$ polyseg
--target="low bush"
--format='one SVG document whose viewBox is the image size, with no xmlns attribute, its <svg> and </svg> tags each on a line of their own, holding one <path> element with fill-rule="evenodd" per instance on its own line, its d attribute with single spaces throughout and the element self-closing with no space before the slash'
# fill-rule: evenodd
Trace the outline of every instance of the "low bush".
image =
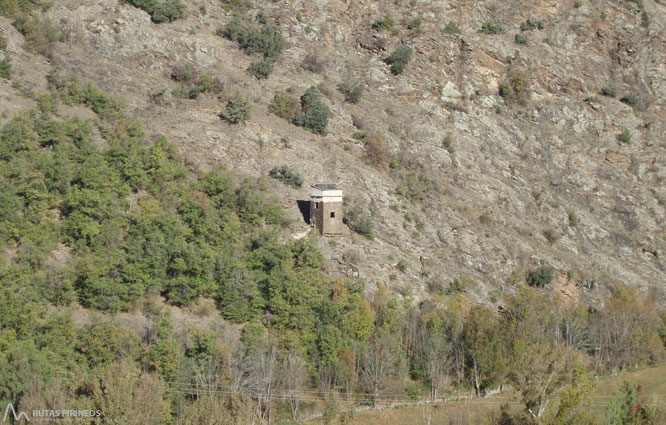
<svg viewBox="0 0 666 425">
<path fill-rule="evenodd" d="M 303 183 L 303 179 L 300 174 L 290 168 L 286 164 L 281 166 L 272 168 L 269 173 L 269 176 L 280 181 L 288 186 L 296 188 L 301 187 Z"/>
<path fill-rule="evenodd" d="M 624 129 L 624 131 L 617 136 L 617 138 L 620 142 L 624 143 L 628 143 L 630 142 L 632 137 L 628 129 Z"/>
<path fill-rule="evenodd" d="M 25 43 L 26 49 L 30 52 L 48 56 L 51 52 L 53 43 L 59 40 L 61 36 L 61 29 L 48 18 L 42 20 L 36 16 L 27 16 L 23 14 L 17 14 L 13 24 L 18 31 L 25 37 Z"/>
<path fill-rule="evenodd" d="M 245 0 L 219 0 L 221 5 L 225 10 L 229 11 L 233 10 L 244 9 L 250 6 L 251 4 L 249 1 Z"/>
<path fill-rule="evenodd" d="M 284 90 L 277 93 L 269 105 L 269 111 L 282 118 L 291 121 L 295 116 L 298 109 L 298 101 L 288 90 Z"/>
<path fill-rule="evenodd" d="M 106 119 L 119 117 L 124 109 L 125 103 L 123 99 L 110 96 L 99 90 L 92 82 L 83 83 L 75 76 L 64 78 L 59 75 L 57 71 L 53 70 L 46 76 L 50 90 L 54 90 L 63 102 L 68 105 L 82 104 L 87 106 L 102 117 Z"/>
<path fill-rule="evenodd" d="M 330 110 L 323 100 L 320 90 L 313 86 L 308 89 L 301 98 L 301 110 L 297 112 L 293 120 L 294 124 L 304 127 L 316 133 L 321 134 L 325 132 L 330 115 Z"/>
<path fill-rule="evenodd" d="M 503 34 L 504 30 L 502 26 L 491 21 L 487 21 L 483 23 L 482 27 L 479 31 L 479 33 L 494 35 Z"/>
<path fill-rule="evenodd" d="M 387 63 L 391 65 L 391 72 L 396 75 L 401 74 L 404 70 L 406 66 L 411 59 L 413 54 L 413 49 L 409 46 L 403 44 L 396 48 L 392 53 L 386 60 Z"/>
<path fill-rule="evenodd" d="M 5 38 L 1 36 L 0 37 L 0 50 L 4 50 L 7 48 L 8 44 L 8 40 Z"/>
<path fill-rule="evenodd" d="M 381 170 L 386 168 L 390 160 L 389 156 L 382 140 L 380 136 L 370 136 L 363 139 L 365 146 L 365 157 L 369 164 L 376 168 Z"/>
<path fill-rule="evenodd" d="M 219 116 L 223 119 L 231 124 L 236 124 L 241 123 L 249 119 L 251 110 L 251 104 L 249 100 L 244 97 L 237 91 L 228 101 L 226 107 L 220 112 Z"/>
<path fill-rule="evenodd" d="M 353 208 L 344 212 L 344 216 L 343 220 L 346 225 L 353 231 L 364 236 L 369 239 L 374 239 L 374 225 L 370 218 L 364 217 L 360 213 L 357 209 Z"/>
<path fill-rule="evenodd" d="M 152 21 L 157 23 L 166 22 L 171 22 L 184 16 L 185 6 L 180 0 L 166 0 L 162 1 L 158 0 L 126 0 L 131 4 L 147 12 L 150 16 Z"/>
<path fill-rule="evenodd" d="M 442 143 L 442 147 L 447 150 L 452 155 L 455 151 L 455 140 L 453 136 L 449 133 L 444 138 Z"/>
<path fill-rule="evenodd" d="M 551 283 L 555 278 L 555 270 L 553 266 L 547 265 L 542 265 L 528 274 L 527 281 L 529 285 L 537 287 L 543 287 L 546 285 Z"/>
<path fill-rule="evenodd" d="M 458 25 L 457 22 L 453 21 L 449 21 L 446 26 L 444 30 L 444 33 L 449 34 L 460 34 L 461 30 Z"/>
<path fill-rule="evenodd" d="M 421 32 L 422 30 L 422 23 L 423 21 L 421 17 L 417 17 L 408 22 L 407 26 L 408 30 L 412 31 L 412 32 L 417 34 Z"/>
<path fill-rule="evenodd" d="M 171 95 L 175 98 L 186 99 L 190 98 L 189 90 L 185 87 L 183 86 L 179 86 L 177 87 L 171 91 Z"/>
<path fill-rule="evenodd" d="M 14 17 L 18 14 L 22 13 L 25 14 L 29 14 L 32 12 L 34 3 L 37 2 L 22 0 L 0 0 L 0 15 L 10 18 Z"/>
<path fill-rule="evenodd" d="M 314 73 L 320 74 L 325 70 L 328 65 L 328 60 L 326 56 L 316 51 L 313 51 L 306 55 L 303 62 L 303 67 L 308 70 Z"/>
<path fill-rule="evenodd" d="M 624 94 L 620 100 L 621 102 L 626 104 L 632 107 L 632 108 L 636 108 L 638 105 L 639 101 L 637 93 L 629 92 Z"/>
<path fill-rule="evenodd" d="M 615 86 L 608 86 L 610 87 L 605 87 L 601 88 L 600 93 L 604 96 L 615 98 L 617 95 L 617 90 Z"/>
<path fill-rule="evenodd" d="M 575 212 L 571 211 L 569 212 L 568 213 L 568 222 L 570 227 L 573 228 L 577 227 L 579 223 L 579 220 Z"/>
<path fill-rule="evenodd" d="M 512 76 L 500 86 L 499 94 L 508 103 L 515 103 L 524 104 L 528 101 L 531 94 L 531 91 L 526 77 L 522 75 L 515 75 Z"/>
<path fill-rule="evenodd" d="M 173 68 L 171 74 L 171 79 L 175 81 L 182 82 L 187 82 L 191 81 L 194 77 L 195 73 L 193 69 L 190 64 L 185 64 L 183 65 L 179 65 Z"/>
<path fill-rule="evenodd" d="M 0 61 L 0 78 L 7 79 L 9 79 L 11 75 L 12 71 L 11 62 L 11 57 L 6 52 L 4 56 Z"/>
<path fill-rule="evenodd" d="M 215 79 L 211 75 L 207 74 L 200 74 L 197 78 L 195 84 L 200 87 L 203 92 L 207 92 L 216 91 L 216 87 L 217 85 Z"/>
<path fill-rule="evenodd" d="M 171 73 L 171 79 L 183 83 L 183 84 L 172 91 L 173 97 L 195 99 L 201 94 L 210 92 L 214 90 L 216 86 L 216 83 L 213 77 L 208 74 L 199 74 L 188 64 L 176 66 Z"/>
<path fill-rule="evenodd" d="M 355 104 L 359 102 L 362 96 L 363 92 L 363 84 L 351 81 L 346 81 L 339 85 L 338 89 L 344 96 L 346 102 L 350 103 Z"/>
<path fill-rule="evenodd" d="M 553 244 L 559 240 L 559 236 L 554 229 L 547 229 L 542 232 L 542 235 L 545 237 L 549 244 Z"/>
<path fill-rule="evenodd" d="M 475 285 L 475 283 L 473 279 L 466 275 L 462 275 L 454 280 L 449 286 L 445 292 L 446 295 L 451 295 L 459 293 L 465 293 Z"/>
<path fill-rule="evenodd" d="M 262 59 L 262 60 L 251 63 L 247 70 L 251 75 L 258 79 L 266 79 L 272 72 L 274 67 L 272 61 L 267 58 Z"/>
<path fill-rule="evenodd" d="M 545 27 L 543 21 L 534 19 L 532 18 L 528 18 L 527 20 L 520 25 L 520 30 L 523 31 L 532 31 L 536 29 L 541 30 Z"/>
<path fill-rule="evenodd" d="M 271 25 L 261 24 L 257 27 L 243 21 L 239 15 L 234 15 L 231 19 L 228 24 L 218 30 L 217 34 L 227 38 L 238 43 L 239 47 L 245 51 L 249 55 L 256 54 L 260 54 L 265 58 L 277 59 L 286 46 L 286 43 L 279 29 Z"/>
<path fill-rule="evenodd" d="M 528 41 L 527 37 L 519 33 L 518 32 L 515 36 L 514 40 L 516 44 L 526 45 Z"/>
<path fill-rule="evenodd" d="M 387 15 L 382 18 L 375 21 L 372 25 L 373 29 L 380 30 L 391 31 L 395 22 L 392 16 L 391 15 Z"/>
</svg>

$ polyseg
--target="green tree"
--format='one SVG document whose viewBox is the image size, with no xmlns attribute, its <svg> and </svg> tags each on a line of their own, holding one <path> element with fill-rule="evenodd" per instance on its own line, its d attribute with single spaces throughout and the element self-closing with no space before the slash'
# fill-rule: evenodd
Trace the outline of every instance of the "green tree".
<svg viewBox="0 0 666 425">
<path fill-rule="evenodd" d="M 316 133 L 321 134 L 325 132 L 330 116 L 330 110 L 323 100 L 323 96 L 317 88 L 313 86 L 306 90 L 301 99 L 301 111 L 297 112 L 293 120 L 294 124 L 304 127 Z"/>
<path fill-rule="evenodd" d="M 119 425 L 161 424 L 169 418 L 169 404 L 164 398 L 165 387 L 163 382 L 157 375 L 150 373 L 141 373 L 136 364 L 128 360 L 119 362 L 115 362 L 107 367 L 99 385 L 94 392 L 94 400 L 101 411 L 101 415 L 104 419 L 105 423 Z"/>
<path fill-rule="evenodd" d="M 498 322 L 493 312 L 486 308 L 478 306 L 472 309 L 464 324 L 463 337 L 467 356 L 466 367 L 470 381 L 475 390 L 477 396 L 481 396 L 488 387 L 501 381 L 506 372 L 505 357 L 502 352 L 502 343 L 498 329 Z"/>
<path fill-rule="evenodd" d="M 248 72 L 253 76 L 258 79 L 266 79 L 272 73 L 274 68 L 273 63 L 270 59 L 265 58 L 259 61 L 251 63 L 248 68 Z"/>
<path fill-rule="evenodd" d="M 596 382 L 587 373 L 585 369 L 582 365 L 578 364 L 574 368 L 571 381 L 568 385 L 562 392 L 560 396 L 559 404 L 552 418 L 547 421 L 550 425 L 592 425 L 597 424 L 591 409 L 596 389 Z"/>
<path fill-rule="evenodd" d="M 641 386 L 624 381 L 616 400 L 611 401 L 608 405 L 605 412 L 605 423 L 609 425 L 658 425 L 664 419 L 666 419 L 666 415 L 661 411 L 647 404 L 645 400 L 641 395 Z"/>
<path fill-rule="evenodd" d="M 179 342 L 171 333 L 169 315 L 165 314 L 162 318 L 157 327 L 157 340 L 150 346 L 147 358 L 148 364 L 164 379 L 168 382 L 172 381 L 176 378 L 178 370 L 178 364 L 181 354 L 181 347 Z"/>
<path fill-rule="evenodd" d="M 528 284 L 535 287 L 543 287 L 548 284 L 552 282 L 555 278 L 555 270 L 553 266 L 547 265 L 543 265 L 529 273 L 527 280 Z"/>
<path fill-rule="evenodd" d="M 241 123 L 249 119 L 251 110 L 251 104 L 249 100 L 243 97 L 237 90 L 234 95 L 228 100 L 225 108 L 220 112 L 219 116 L 231 124 L 236 124 Z"/>
<path fill-rule="evenodd" d="M 555 397 L 571 380 L 571 374 L 574 368 L 575 357 L 570 348 L 558 345 L 554 346 L 543 344 L 532 345 L 516 344 L 513 350 L 513 359 L 509 375 L 511 381 L 520 392 L 528 413 L 535 418 L 539 418 L 543 416 L 549 404 Z"/>
<path fill-rule="evenodd" d="M 409 46 L 405 45 L 401 45 L 396 48 L 386 60 L 387 63 L 391 65 L 391 72 L 396 75 L 400 74 L 405 70 L 406 66 L 411 59 L 413 54 L 413 49 Z"/>
</svg>

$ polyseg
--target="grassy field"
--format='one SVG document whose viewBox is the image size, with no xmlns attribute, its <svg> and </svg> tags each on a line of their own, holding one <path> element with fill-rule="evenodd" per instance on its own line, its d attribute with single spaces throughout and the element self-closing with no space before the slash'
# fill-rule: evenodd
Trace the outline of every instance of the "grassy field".
<svg viewBox="0 0 666 425">
<path fill-rule="evenodd" d="M 642 388 L 642 393 L 649 403 L 659 407 L 663 409 L 666 408 L 666 366 L 648 368 L 611 377 L 601 379 L 598 384 L 595 400 L 595 408 L 602 415 L 604 407 L 613 399 L 614 399 L 623 382 L 627 381 L 633 384 L 639 384 Z"/>
<path fill-rule="evenodd" d="M 382 410 L 357 410 L 348 425 L 416 425 L 427 424 L 430 416 L 430 423 L 435 424 L 464 423 L 476 423 L 492 411 L 498 409 L 503 404 L 507 403 L 514 409 L 518 410 L 524 408 L 518 396 L 511 394 L 499 394 L 480 399 L 471 399 L 467 401 L 450 403 L 437 403 L 433 405 L 398 407 Z M 642 385 L 642 392 L 651 404 L 666 408 L 666 364 L 664 366 L 649 368 L 616 376 L 599 379 L 593 408 L 598 413 L 599 419 L 602 419 L 606 405 L 616 397 L 616 393 L 624 381 Z M 322 424 L 322 420 L 312 420 L 305 423 L 312 425 Z"/>
</svg>

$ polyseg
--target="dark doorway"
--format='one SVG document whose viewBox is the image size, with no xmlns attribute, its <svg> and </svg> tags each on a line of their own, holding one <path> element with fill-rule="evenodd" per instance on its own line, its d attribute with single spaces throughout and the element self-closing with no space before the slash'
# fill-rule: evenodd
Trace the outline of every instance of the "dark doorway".
<svg viewBox="0 0 666 425">
<path fill-rule="evenodd" d="M 303 219 L 305 223 L 310 224 L 310 202 L 307 200 L 297 200 L 297 204 L 300 212 L 302 215 Z"/>
</svg>

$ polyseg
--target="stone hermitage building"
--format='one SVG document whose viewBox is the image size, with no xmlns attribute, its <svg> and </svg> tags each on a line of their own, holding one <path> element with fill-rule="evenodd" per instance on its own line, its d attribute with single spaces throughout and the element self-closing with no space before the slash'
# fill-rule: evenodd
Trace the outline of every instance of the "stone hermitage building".
<svg viewBox="0 0 666 425">
<path fill-rule="evenodd" d="M 317 184 L 311 186 L 310 193 L 310 224 L 318 230 L 323 235 L 328 236 L 341 235 L 343 231 L 343 202 L 342 191 L 338 188 L 337 184 Z"/>
</svg>

